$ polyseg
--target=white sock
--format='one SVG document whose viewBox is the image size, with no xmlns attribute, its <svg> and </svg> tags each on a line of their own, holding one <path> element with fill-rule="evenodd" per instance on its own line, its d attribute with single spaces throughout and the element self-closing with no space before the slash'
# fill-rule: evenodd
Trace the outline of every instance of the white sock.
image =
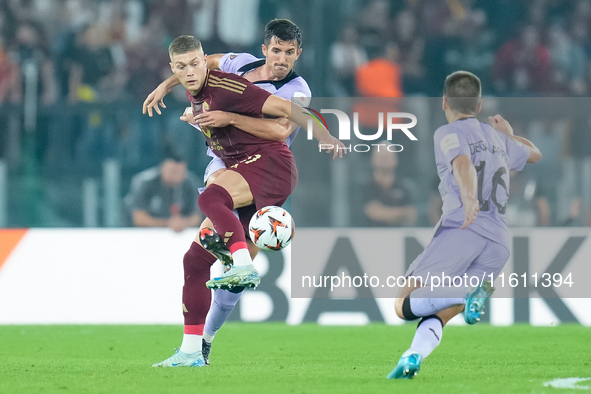
<svg viewBox="0 0 591 394">
<path fill-rule="evenodd" d="M 203 335 L 184 334 L 182 343 L 180 349 L 181 352 L 189 354 L 192 354 L 196 352 L 201 352 L 202 348 L 202 341 Z"/>
<path fill-rule="evenodd" d="M 218 331 L 228 319 L 242 295 L 244 291 L 237 293 L 233 293 L 227 290 L 222 290 L 220 289 L 214 292 L 213 302 L 206 318 L 203 336 L 206 342 L 211 343 Z"/>
<path fill-rule="evenodd" d="M 253 263 L 250 254 L 249 250 L 246 248 L 236 250 L 232 255 L 233 261 L 233 265 L 238 267 L 243 266 L 250 265 Z"/>
<path fill-rule="evenodd" d="M 203 338 L 207 343 L 211 343 L 213 340 L 215 336 L 215 334 L 210 334 L 204 331 Z"/>
<path fill-rule="evenodd" d="M 443 327 L 439 319 L 435 318 L 431 318 L 424 321 L 418 326 L 410 348 L 402 355 L 405 357 L 412 353 L 419 353 L 424 360 L 441 342 Z"/>
<path fill-rule="evenodd" d="M 417 316 L 422 317 L 433 315 L 443 310 L 456 305 L 462 305 L 465 303 L 464 296 L 466 293 L 466 289 L 462 287 L 457 288 L 455 287 L 434 289 L 433 291 L 428 287 L 423 287 L 413 291 L 410 296 L 410 308 L 413 314 Z"/>
</svg>

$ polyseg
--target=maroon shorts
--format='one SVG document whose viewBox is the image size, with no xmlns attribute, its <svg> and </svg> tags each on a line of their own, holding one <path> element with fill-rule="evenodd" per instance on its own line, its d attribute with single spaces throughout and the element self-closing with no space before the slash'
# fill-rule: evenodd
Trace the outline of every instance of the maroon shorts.
<svg viewBox="0 0 591 394">
<path fill-rule="evenodd" d="M 281 206 L 287 199 L 296 187 L 298 176 L 295 160 L 290 150 L 285 146 L 278 149 L 275 147 L 271 150 L 264 150 L 250 156 L 233 165 L 228 165 L 228 170 L 235 171 L 243 176 L 249 186 L 254 199 L 254 204 L 257 209 L 267 206 Z"/>
<path fill-rule="evenodd" d="M 295 188 L 298 180 L 298 174 L 294 158 L 290 150 L 286 147 L 278 149 L 274 148 L 273 150 L 256 153 L 241 161 L 233 165 L 228 165 L 228 170 L 235 171 L 242 175 L 249 185 L 254 201 L 253 205 L 248 206 L 236 209 L 246 234 L 248 234 L 248 227 L 251 218 L 257 210 L 266 206 L 282 206 Z"/>
<path fill-rule="evenodd" d="M 250 221 L 253 216 L 258 210 L 254 204 L 245 207 L 239 208 L 236 210 L 238 214 L 239 219 L 244 230 L 247 240 L 250 239 L 249 231 L 249 227 Z"/>
</svg>

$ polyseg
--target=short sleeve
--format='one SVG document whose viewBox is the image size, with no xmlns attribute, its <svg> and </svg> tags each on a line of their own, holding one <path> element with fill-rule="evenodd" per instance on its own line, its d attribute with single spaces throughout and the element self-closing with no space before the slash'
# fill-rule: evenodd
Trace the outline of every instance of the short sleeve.
<svg viewBox="0 0 591 394">
<path fill-rule="evenodd" d="M 464 155 L 471 156 L 469 145 L 462 131 L 461 131 L 456 128 L 452 128 L 447 125 L 437 129 L 434 135 L 434 148 L 436 152 L 436 156 L 444 158 L 447 164 L 451 164 L 454 158 L 460 155 Z"/>
<path fill-rule="evenodd" d="M 304 107 L 309 107 L 311 100 L 311 94 L 310 92 L 306 93 L 299 91 L 295 91 L 290 99 L 293 103 L 301 107 L 306 108 Z"/>
<path fill-rule="evenodd" d="M 283 98 L 290 100 L 295 104 L 301 107 L 309 107 L 312 97 L 312 93 L 308 85 L 302 77 L 298 77 L 286 85 L 285 93 L 282 92 L 283 89 L 281 89 L 277 92 L 275 94 Z"/>
<path fill-rule="evenodd" d="M 400 192 L 400 195 L 399 206 L 404 206 L 411 205 L 411 195 L 410 190 L 406 188 L 407 187 L 401 185 L 399 188 Z"/>
<path fill-rule="evenodd" d="M 363 204 L 365 205 L 373 201 L 379 200 L 379 191 L 377 187 L 373 181 L 367 184 L 366 184 L 363 190 L 362 196 L 363 200 Z"/>
<path fill-rule="evenodd" d="M 227 90 L 225 91 L 228 95 L 228 100 L 225 101 L 224 106 L 225 104 L 224 110 L 241 114 L 245 114 L 251 116 L 262 116 L 262 108 L 268 97 L 272 95 L 272 94 L 247 81 L 241 77 L 239 83 L 243 84 L 243 89 L 240 89 L 231 91 Z"/>
<path fill-rule="evenodd" d="M 260 60 L 251 54 L 247 53 L 234 53 L 230 52 L 222 56 L 220 60 L 220 70 L 225 72 L 237 74 L 239 69 L 245 65 Z"/>
<path fill-rule="evenodd" d="M 132 212 L 138 210 L 149 211 L 149 192 L 148 194 L 150 182 L 141 182 L 141 181 L 134 185 L 132 183 L 132 191 L 131 189 L 132 197 L 131 208 Z"/>
<path fill-rule="evenodd" d="M 515 171 L 521 171 L 524 167 L 528 160 L 531 152 L 529 147 L 524 144 L 509 137 L 506 137 L 507 143 L 506 141 L 507 153 L 509 160 L 510 170 Z"/>
</svg>

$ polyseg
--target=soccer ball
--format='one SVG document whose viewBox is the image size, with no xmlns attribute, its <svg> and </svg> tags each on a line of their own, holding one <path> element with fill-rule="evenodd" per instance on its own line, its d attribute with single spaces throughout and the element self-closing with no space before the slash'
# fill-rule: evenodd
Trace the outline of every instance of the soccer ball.
<svg viewBox="0 0 591 394">
<path fill-rule="evenodd" d="M 286 247 L 291 241 L 293 237 L 295 229 L 294 223 L 290 214 L 283 208 L 276 206 L 268 206 L 258 210 L 252 217 L 249 223 L 249 234 L 252 241 L 260 249 L 272 251 L 278 251 Z"/>
</svg>

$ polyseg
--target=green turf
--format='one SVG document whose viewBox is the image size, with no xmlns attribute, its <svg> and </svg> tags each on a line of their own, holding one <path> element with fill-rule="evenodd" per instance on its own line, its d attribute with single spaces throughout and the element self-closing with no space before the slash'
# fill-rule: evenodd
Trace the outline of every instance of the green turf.
<svg viewBox="0 0 591 394">
<path fill-rule="evenodd" d="M 557 393 L 569 391 L 544 387 L 542 382 L 565 377 L 591 377 L 591 329 L 579 326 L 537 327 L 524 326 L 494 327 L 483 324 L 470 327 L 449 327 L 445 329 L 443 343 L 423 364 L 421 372 L 415 380 L 403 381 L 385 379 L 411 341 L 415 325 L 396 326 L 374 325 L 359 327 L 330 327 L 313 325 L 289 326 L 282 324 L 235 324 L 228 324 L 219 332 L 213 347 L 210 368 L 151 368 L 152 363 L 161 361 L 173 354 L 173 347 L 179 345 L 182 333 L 181 326 L 0 326 L 0 393 L 271 393 L 378 393 L 382 392 L 435 393 Z M 590 380 L 579 385 L 591 385 Z"/>
</svg>

